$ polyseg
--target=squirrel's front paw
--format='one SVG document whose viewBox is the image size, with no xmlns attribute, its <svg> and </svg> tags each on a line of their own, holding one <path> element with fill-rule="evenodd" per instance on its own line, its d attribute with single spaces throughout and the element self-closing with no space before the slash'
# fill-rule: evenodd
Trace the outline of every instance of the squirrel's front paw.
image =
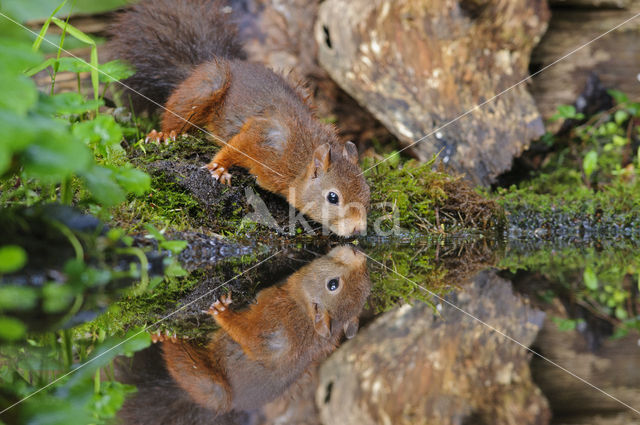
<svg viewBox="0 0 640 425">
<path fill-rule="evenodd" d="M 201 167 L 208 170 L 214 180 L 219 181 L 224 184 L 231 185 L 231 174 L 222 166 L 215 162 L 213 162 Z"/>
<path fill-rule="evenodd" d="M 149 132 L 145 138 L 145 143 L 155 142 L 160 143 L 167 143 L 167 144 L 171 141 L 175 141 L 177 136 L 176 130 L 172 130 L 168 135 L 162 132 L 158 132 L 154 129 L 150 132 Z"/>
<path fill-rule="evenodd" d="M 209 314 L 213 316 L 217 316 L 227 310 L 227 308 L 232 302 L 231 295 L 227 294 L 222 296 L 214 301 L 207 312 Z"/>
</svg>

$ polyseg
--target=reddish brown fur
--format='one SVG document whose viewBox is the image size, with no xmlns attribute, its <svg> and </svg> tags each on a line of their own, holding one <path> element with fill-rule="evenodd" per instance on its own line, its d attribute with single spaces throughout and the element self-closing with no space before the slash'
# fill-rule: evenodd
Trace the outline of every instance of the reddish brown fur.
<svg viewBox="0 0 640 425">
<path fill-rule="evenodd" d="M 242 311 L 220 310 L 213 316 L 221 328 L 205 348 L 195 347 L 185 342 L 165 342 L 162 347 L 167 368 L 174 379 L 198 404 L 219 413 L 254 409 L 280 395 L 294 382 L 305 373 L 312 362 L 325 357 L 334 350 L 346 327 L 356 322 L 370 289 L 365 257 L 350 247 L 337 247 L 326 256 L 315 260 L 289 277 L 283 285 L 267 288 L 259 293 L 255 304 Z M 337 277 L 341 280 L 341 291 L 335 295 L 326 290 L 326 281 Z"/>
<path fill-rule="evenodd" d="M 110 45 L 121 57 L 133 63 L 139 72 L 126 82 L 156 100 L 168 97 L 162 123 L 162 133 L 165 137 L 191 130 L 193 126 L 205 128 L 223 147 L 207 166 L 215 178 L 228 183 L 231 177 L 228 171 L 234 165 L 246 168 L 256 177 L 259 185 L 286 198 L 292 205 L 340 235 L 349 236 L 366 231 L 366 211 L 369 206 L 369 188 L 357 164 L 357 151 L 352 143 L 340 141 L 335 128 L 316 119 L 309 103 L 309 94 L 300 83 L 293 84 L 261 65 L 243 61 L 233 25 L 221 12 L 222 3 L 214 0 L 153 0 L 142 2 L 120 16 L 113 32 L 114 38 Z M 314 157 L 324 146 L 329 147 L 329 160 L 320 171 L 315 165 Z M 339 205 L 327 203 L 326 196 L 328 191 L 340 192 Z M 358 213 L 349 213 L 348 204 L 361 205 Z M 176 75 L 168 76 L 166 70 L 176 70 Z M 158 93 L 153 93 L 153 86 L 158 86 Z"/>
</svg>

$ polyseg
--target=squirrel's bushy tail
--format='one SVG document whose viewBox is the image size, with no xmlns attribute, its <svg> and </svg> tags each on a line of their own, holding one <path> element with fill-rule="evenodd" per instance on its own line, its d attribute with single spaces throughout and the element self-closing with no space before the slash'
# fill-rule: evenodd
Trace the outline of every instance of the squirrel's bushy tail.
<svg viewBox="0 0 640 425">
<path fill-rule="evenodd" d="M 122 82 L 127 86 L 160 104 L 164 104 L 175 87 L 189 76 L 195 66 L 218 57 L 225 58 L 246 58 L 237 35 L 237 28 L 232 22 L 230 11 L 225 8 L 225 3 L 220 0 L 144 0 L 129 7 L 117 16 L 109 31 L 110 40 L 107 46 L 109 56 L 126 61 L 136 69 L 136 74 Z M 156 106 L 139 95 L 126 90 L 127 95 L 137 110 L 153 110 Z M 127 104 L 129 99 L 123 99 Z"/>
</svg>

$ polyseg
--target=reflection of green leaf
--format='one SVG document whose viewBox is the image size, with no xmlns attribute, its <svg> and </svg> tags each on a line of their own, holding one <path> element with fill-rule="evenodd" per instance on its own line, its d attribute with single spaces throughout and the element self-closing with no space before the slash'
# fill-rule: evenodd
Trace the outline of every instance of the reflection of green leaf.
<svg viewBox="0 0 640 425">
<path fill-rule="evenodd" d="M 592 150 L 587 153 L 584 158 L 583 163 L 583 167 L 586 177 L 589 178 L 597 168 L 598 156 L 597 152 Z"/>
<path fill-rule="evenodd" d="M 598 289 L 598 279 L 594 271 L 590 267 L 586 267 L 583 273 L 583 281 L 586 287 L 591 290 L 595 290 L 594 291 Z"/>
<path fill-rule="evenodd" d="M 11 273 L 20 270 L 26 263 L 27 259 L 27 255 L 25 251 L 22 247 L 15 245 L 6 245 L 1 247 L 0 248 L 0 273 Z"/>
<path fill-rule="evenodd" d="M 173 254 L 177 254 L 184 250 L 188 244 L 186 241 L 180 240 L 170 240 L 166 241 L 163 241 L 159 243 L 160 248 L 167 250 L 173 253 Z"/>
<path fill-rule="evenodd" d="M 628 316 L 627 311 L 621 306 L 617 306 L 615 310 L 615 317 L 621 320 L 625 320 Z"/>
<path fill-rule="evenodd" d="M 151 339 L 149 333 L 140 329 L 129 330 L 125 336 L 126 341 L 120 348 L 120 352 L 130 357 L 133 353 L 149 347 L 151 343 Z"/>
<path fill-rule="evenodd" d="M 577 326 L 577 324 L 582 320 L 580 319 L 578 320 L 568 319 L 557 317 L 553 317 L 552 320 L 557 326 L 559 331 L 563 331 L 563 332 L 575 330 Z"/>
<path fill-rule="evenodd" d="M 43 298 L 43 310 L 48 313 L 57 313 L 66 310 L 71 304 L 74 297 L 72 289 L 69 285 L 51 282 L 45 285 L 42 290 Z"/>
<path fill-rule="evenodd" d="M 584 114 L 578 113 L 573 105 L 560 105 L 557 109 L 557 113 L 552 116 L 550 121 L 555 121 L 562 118 L 566 120 L 571 119 L 579 120 L 584 119 Z"/>
<path fill-rule="evenodd" d="M 110 418 L 114 417 L 121 407 L 124 402 L 127 395 L 136 392 L 136 387 L 131 385 L 126 385 L 116 381 L 109 381 L 101 383 L 99 392 L 94 394 L 90 408 L 94 413 L 96 415 L 101 418 Z"/>
<path fill-rule="evenodd" d="M 146 224 L 145 227 L 148 232 L 158 241 L 161 242 L 166 240 L 163 234 L 151 224 Z"/>
<path fill-rule="evenodd" d="M 614 120 L 619 126 L 623 124 L 629 117 L 629 115 L 627 111 L 623 110 L 618 110 L 614 115 Z"/>
<path fill-rule="evenodd" d="M 17 319 L 9 317 L 0 316 L 0 339 L 8 340 L 10 341 L 17 340 L 21 338 L 25 335 L 27 329 L 24 323 Z"/>
<path fill-rule="evenodd" d="M 35 306 L 37 299 L 37 294 L 35 288 L 11 285 L 0 286 L 0 310 L 29 310 Z"/>
</svg>

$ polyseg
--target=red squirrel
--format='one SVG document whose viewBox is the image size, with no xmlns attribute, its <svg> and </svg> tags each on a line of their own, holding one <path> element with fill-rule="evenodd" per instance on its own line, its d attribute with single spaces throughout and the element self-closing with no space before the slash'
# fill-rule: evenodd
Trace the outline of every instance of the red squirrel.
<svg viewBox="0 0 640 425">
<path fill-rule="evenodd" d="M 317 119 L 309 102 L 309 95 L 300 84 L 295 84 L 261 65 L 247 62 L 236 35 L 237 29 L 231 22 L 224 4 L 218 0 L 144 0 L 119 15 L 111 28 L 110 53 L 134 66 L 137 72 L 123 83 L 164 107 L 161 133 L 151 132 L 150 137 L 174 138 L 176 134 L 187 132 L 195 126 L 212 133 L 216 142 L 225 141 L 221 149 L 206 166 L 214 179 L 230 185 L 229 169 L 234 165 L 246 168 L 257 180 L 258 185 L 287 199 L 290 204 L 339 235 L 350 236 L 365 232 L 371 193 L 359 167 L 357 147 L 352 143 L 340 140 L 334 127 Z M 134 104 L 149 109 L 150 103 L 145 103 L 131 95 Z"/>
<path fill-rule="evenodd" d="M 134 360 L 135 377 L 129 377 L 128 381 L 138 386 L 138 394 L 126 403 L 120 416 L 127 423 L 176 423 L 227 423 L 244 412 L 251 412 L 280 396 L 307 371 L 311 364 L 325 358 L 335 349 L 344 334 L 348 339 L 354 336 L 358 327 L 358 317 L 371 290 L 365 256 L 350 245 L 333 248 L 327 255 L 316 259 L 290 276 L 281 284 L 259 291 L 255 303 L 236 311 L 232 309 L 230 296 L 224 296 L 214 302 L 208 312 L 220 326 L 205 346 L 155 334 L 153 340 L 160 340 L 162 359 L 169 376 L 163 377 L 144 371 L 150 357 L 140 363 Z"/>
<path fill-rule="evenodd" d="M 231 298 L 226 296 L 214 302 L 209 311 L 221 329 L 203 350 L 184 343 L 164 342 L 162 348 L 168 371 L 178 384 L 201 406 L 222 413 L 255 409 L 280 395 L 307 370 L 311 363 L 325 357 L 336 348 L 342 335 L 351 338 L 357 331 L 359 315 L 370 291 L 370 287 L 365 256 L 350 246 L 343 246 L 332 249 L 329 254 L 313 261 L 289 277 L 284 284 L 267 288 L 259 293 L 254 304 L 243 310 L 235 311 L 230 308 Z"/>
</svg>

